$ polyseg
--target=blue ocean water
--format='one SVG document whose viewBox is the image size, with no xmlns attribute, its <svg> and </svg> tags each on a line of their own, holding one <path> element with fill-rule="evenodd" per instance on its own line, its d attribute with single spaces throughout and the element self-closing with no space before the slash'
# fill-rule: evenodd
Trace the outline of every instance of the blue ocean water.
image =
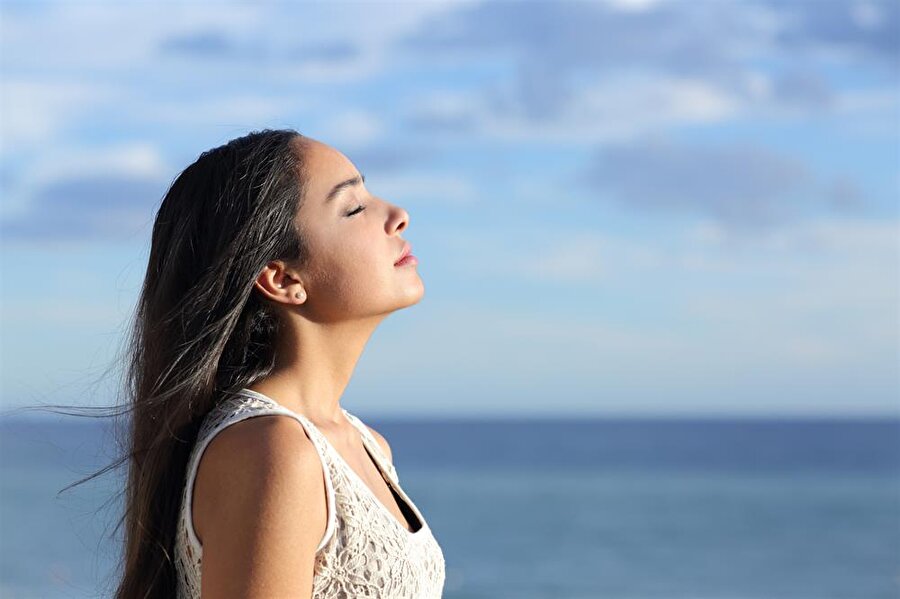
<svg viewBox="0 0 900 599">
<path fill-rule="evenodd" d="M 391 421 L 356 414 L 390 440 L 401 483 L 425 515 L 444 552 L 447 568 L 445 598 L 668 598 L 763 599 L 900 598 L 900 420 L 671 420 L 607 419 L 494 421 Z M 104 422 L 78 418 L 33 422 L 0 418 L 0 597 L 108 597 L 119 548 L 110 536 L 120 507 L 111 500 L 118 474 L 107 474 L 56 497 L 56 491 L 107 464 L 114 454 Z"/>
</svg>

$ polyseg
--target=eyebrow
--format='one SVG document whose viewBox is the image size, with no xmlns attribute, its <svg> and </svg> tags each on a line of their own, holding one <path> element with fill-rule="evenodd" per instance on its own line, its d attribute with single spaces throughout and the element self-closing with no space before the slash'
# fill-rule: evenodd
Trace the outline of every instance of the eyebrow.
<svg viewBox="0 0 900 599">
<path fill-rule="evenodd" d="M 360 174 L 362 176 L 353 177 L 334 186 L 325 199 L 326 204 L 339 194 L 342 190 L 348 187 L 360 184 L 365 182 L 365 175 Z"/>
</svg>

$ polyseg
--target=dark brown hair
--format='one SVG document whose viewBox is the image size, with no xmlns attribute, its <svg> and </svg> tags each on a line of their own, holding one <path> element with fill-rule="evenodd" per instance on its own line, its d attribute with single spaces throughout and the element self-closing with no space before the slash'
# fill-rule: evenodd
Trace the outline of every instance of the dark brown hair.
<svg viewBox="0 0 900 599">
<path fill-rule="evenodd" d="M 304 136 L 291 129 L 263 130 L 250 133 L 204 152 L 177 176 L 162 200 L 154 221 L 149 259 L 140 295 L 124 344 L 125 355 L 115 361 L 126 367 L 117 403 L 101 416 L 114 417 L 118 455 L 111 465 L 66 487 L 63 491 L 126 464 L 127 473 L 120 488 L 122 511 L 115 530 L 124 526 L 122 556 L 114 593 L 117 599 L 168 598 L 176 596 L 175 546 L 177 525 L 188 458 L 203 418 L 226 393 L 248 386 L 272 372 L 280 318 L 253 288 L 255 279 L 269 261 L 279 259 L 301 267 L 309 260 L 303 232 L 295 218 L 305 196 Z M 97 408 L 50 406 L 91 412 Z"/>
</svg>

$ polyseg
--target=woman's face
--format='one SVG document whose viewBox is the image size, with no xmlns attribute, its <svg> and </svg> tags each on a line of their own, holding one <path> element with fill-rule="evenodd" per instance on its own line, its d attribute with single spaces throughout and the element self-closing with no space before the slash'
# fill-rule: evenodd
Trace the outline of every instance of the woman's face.
<svg viewBox="0 0 900 599">
<path fill-rule="evenodd" d="M 298 228 L 305 237 L 310 254 L 308 265 L 301 273 L 303 288 L 308 292 L 304 308 L 315 320 L 341 320 L 387 314 L 418 302 L 424 294 L 424 287 L 415 263 L 395 266 L 407 242 L 400 236 L 409 224 L 409 215 L 405 210 L 370 193 L 362 180 L 348 184 L 344 182 L 362 176 L 348 158 L 334 148 L 314 140 L 306 139 L 304 150 L 309 180 L 305 200 L 297 215 Z"/>
</svg>

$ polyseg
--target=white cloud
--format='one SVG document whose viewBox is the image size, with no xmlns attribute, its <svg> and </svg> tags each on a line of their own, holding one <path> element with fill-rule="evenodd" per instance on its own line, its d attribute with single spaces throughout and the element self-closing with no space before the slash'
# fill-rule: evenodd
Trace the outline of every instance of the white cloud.
<svg viewBox="0 0 900 599">
<path fill-rule="evenodd" d="M 440 172 L 429 172 L 418 170 L 412 174 L 385 174 L 374 180 L 367 182 L 367 186 L 374 195 L 395 203 L 420 205 L 425 206 L 437 203 L 458 204 L 471 204 L 477 201 L 479 196 L 476 188 L 470 181 L 459 175 L 450 175 Z"/>
<path fill-rule="evenodd" d="M 521 282 L 542 282 L 555 289 L 561 281 L 577 284 L 584 290 L 642 289 L 646 293 L 656 293 L 655 289 L 665 287 L 665 296 L 675 301 L 680 298 L 690 313 L 711 323 L 718 319 L 784 332 L 816 322 L 823 324 L 833 318 L 843 319 L 842 332 L 852 328 L 884 343 L 897 332 L 886 328 L 885 318 L 897 317 L 896 305 L 900 305 L 900 223 L 893 221 L 833 220 L 823 219 L 736 239 L 714 223 L 704 222 L 692 229 L 673 228 L 666 237 L 655 231 L 646 239 L 586 230 L 560 230 L 546 227 L 526 230 L 493 231 L 449 230 L 431 240 L 448 251 L 437 253 L 454 257 L 445 268 L 458 269 L 459 273 L 514 285 Z"/>
<path fill-rule="evenodd" d="M 384 134 L 385 128 L 381 119 L 375 112 L 358 109 L 352 109 L 331 117 L 328 121 L 318 128 L 322 131 L 322 137 L 327 139 L 335 145 L 350 148 L 357 146 L 364 146 L 377 140 Z"/>
<path fill-rule="evenodd" d="M 510 88 L 501 88 L 490 101 L 478 92 L 428 92 L 411 100 L 409 106 L 413 121 L 445 123 L 451 131 L 455 122 L 466 125 L 463 130 L 467 136 L 483 136 L 506 141 L 560 142 L 592 144 L 623 141 L 661 130 L 685 125 L 723 122 L 740 113 L 743 108 L 742 100 L 710 82 L 661 74 L 635 74 L 606 77 L 573 93 L 569 102 L 564 104 L 560 113 L 544 120 L 537 120 L 517 114 L 515 110 L 491 108 L 490 102 L 509 107 L 517 106 L 516 92 Z"/>
<path fill-rule="evenodd" d="M 157 58 L 157 46 L 167 35 L 214 26 L 229 31 L 238 31 L 262 25 L 262 7 L 251 4 L 232 4 L 214 9 L 201 3 L 166 3 L 164 8 L 154 3 L 67 2 L 51 4 L 33 12 L 5 13 L 0 21 L 0 42 L 6 68 L 38 72 L 66 72 L 91 73 L 95 79 L 114 73 L 124 74 L 153 63 Z"/>
<path fill-rule="evenodd" d="M 318 83 L 358 80 L 394 66 L 387 61 L 387 49 L 395 37 L 417 26 L 429 16 L 457 9 L 465 2 L 405 2 L 400 10 L 385 10 L 385 4 L 376 2 L 288 4 L 246 4 L 166 3 L 164 10 L 154 3 L 91 3 L 79 2 L 54 4 L 32 13 L 6 13 L 0 24 L 0 45 L 8 66 L 26 70 L 89 72 L 99 77 L 138 71 L 151 67 L 160 60 L 159 47 L 169 37 L 205 31 L 215 31 L 238 40 L 252 39 L 275 58 L 302 44 L 347 39 L 360 46 L 358 58 L 343 63 L 313 62 L 296 67 L 289 59 L 263 63 L 227 64 L 228 71 L 265 72 L 274 77 L 290 77 Z M 196 81 L 206 78 L 218 80 L 222 72 L 213 65 L 205 68 L 179 58 L 160 68 L 165 73 L 175 69 Z"/>
<path fill-rule="evenodd" d="M 605 0 L 609 5 L 623 12 L 644 12 L 653 8 L 659 4 L 661 0 Z"/>
<path fill-rule="evenodd" d="M 291 97 L 281 97 L 274 94 L 247 94 L 238 92 L 234 94 L 205 95 L 201 97 L 172 99 L 151 99 L 132 97 L 129 103 L 129 110 L 140 117 L 143 122 L 176 125 L 198 126 L 207 125 L 226 125 L 238 127 L 254 127 L 262 122 L 286 118 L 291 114 L 310 106 L 310 103 Z"/>
<path fill-rule="evenodd" d="M 576 238 L 568 239 L 564 244 L 550 249 L 535 258 L 534 262 L 527 264 L 519 263 L 519 268 L 523 269 L 524 274 L 533 273 L 540 279 L 546 281 L 568 281 L 599 280 L 606 276 L 606 258 L 603 254 L 603 245 L 600 239 L 594 237 Z"/>
<path fill-rule="evenodd" d="M 6 217 L 27 211 L 29 198 L 45 187 L 60 180 L 94 175 L 103 176 L 113 173 L 120 176 L 132 176 L 137 178 L 167 180 L 174 176 L 174 172 L 164 157 L 159 147 L 152 143 L 144 141 L 135 141 L 108 145 L 99 147 L 60 143 L 47 145 L 43 151 L 35 154 L 35 158 L 22 168 L 16 181 L 5 193 L 3 211 Z"/>
<path fill-rule="evenodd" d="M 22 78 L 5 75 L 0 80 L 0 93 L 2 97 L 2 107 L 0 119 L 0 136 L 2 140 L 0 151 L 4 157 L 33 148 L 39 144 L 44 145 L 59 137 L 84 114 L 112 104 L 122 96 L 115 86 L 71 81 L 44 81 L 34 77 Z"/>
<path fill-rule="evenodd" d="M 875 88 L 842 91 L 836 95 L 835 103 L 832 109 L 834 127 L 841 133 L 895 141 L 900 123 L 900 91 L 897 87 Z"/>
<path fill-rule="evenodd" d="M 850 11 L 851 17 L 856 24 L 862 28 L 867 29 L 872 29 L 877 27 L 884 21 L 884 15 L 878 6 L 870 2 L 853 2 L 850 7 Z"/>
</svg>

